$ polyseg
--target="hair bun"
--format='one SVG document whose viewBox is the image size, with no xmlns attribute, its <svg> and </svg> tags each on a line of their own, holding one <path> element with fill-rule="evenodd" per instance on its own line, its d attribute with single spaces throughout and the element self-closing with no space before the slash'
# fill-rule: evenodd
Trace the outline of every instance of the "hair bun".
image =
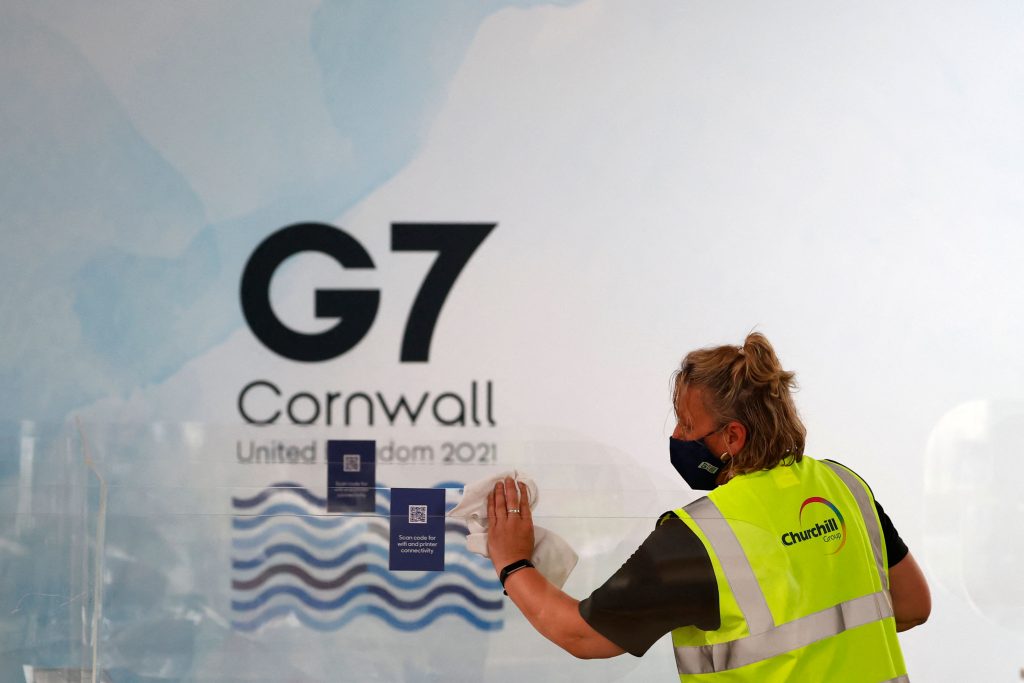
<svg viewBox="0 0 1024 683">
<path fill-rule="evenodd" d="M 772 346 L 765 336 L 757 331 L 748 334 L 742 346 L 738 350 L 739 357 L 743 359 L 745 379 L 753 385 L 766 388 L 771 396 L 776 398 L 782 396 L 787 390 L 795 387 L 795 373 L 784 370 Z"/>
</svg>

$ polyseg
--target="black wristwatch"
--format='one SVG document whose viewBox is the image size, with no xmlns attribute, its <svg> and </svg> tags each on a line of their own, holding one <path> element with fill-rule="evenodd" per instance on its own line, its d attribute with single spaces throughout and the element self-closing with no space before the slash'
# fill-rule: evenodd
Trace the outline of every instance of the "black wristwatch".
<svg viewBox="0 0 1024 683">
<path fill-rule="evenodd" d="M 499 573 L 499 579 L 503 589 L 503 594 L 507 595 L 507 591 L 504 591 L 504 588 L 506 581 L 510 575 L 524 568 L 535 568 L 535 565 L 528 559 L 520 559 L 505 566 Z"/>
</svg>

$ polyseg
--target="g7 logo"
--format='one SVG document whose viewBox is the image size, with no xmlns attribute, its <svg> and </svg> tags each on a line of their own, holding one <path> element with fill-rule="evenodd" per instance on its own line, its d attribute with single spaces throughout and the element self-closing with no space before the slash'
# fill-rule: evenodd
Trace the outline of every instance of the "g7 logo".
<svg viewBox="0 0 1024 683">
<path fill-rule="evenodd" d="M 376 317 L 380 301 L 379 290 L 320 289 L 315 291 L 315 313 L 316 317 L 340 319 L 334 326 L 323 332 L 312 334 L 298 332 L 284 325 L 273 311 L 270 300 L 270 282 L 277 268 L 290 256 L 306 251 L 316 251 L 332 257 L 345 269 L 374 269 L 374 264 L 369 254 L 357 240 L 340 228 L 322 223 L 301 223 L 282 228 L 268 237 L 254 250 L 243 271 L 240 291 L 243 314 L 249 326 L 258 339 L 275 353 L 296 361 L 315 362 L 332 359 L 350 350 L 364 338 Z M 391 251 L 436 251 L 438 256 L 423 281 L 408 315 L 401 347 L 400 362 L 428 362 L 432 337 L 440 311 L 457 278 L 473 254 L 497 224 L 393 223 L 391 227 Z"/>
</svg>

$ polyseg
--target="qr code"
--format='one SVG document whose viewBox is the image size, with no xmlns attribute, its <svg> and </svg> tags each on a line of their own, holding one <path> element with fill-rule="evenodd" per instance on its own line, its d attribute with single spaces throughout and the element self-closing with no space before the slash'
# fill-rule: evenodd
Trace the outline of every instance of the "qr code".
<svg viewBox="0 0 1024 683">
<path fill-rule="evenodd" d="M 361 472 L 361 459 L 359 454 L 345 454 L 343 457 L 343 472 Z"/>
<path fill-rule="evenodd" d="M 427 505 L 410 505 L 408 508 L 408 523 L 413 524 L 427 524 Z"/>
</svg>

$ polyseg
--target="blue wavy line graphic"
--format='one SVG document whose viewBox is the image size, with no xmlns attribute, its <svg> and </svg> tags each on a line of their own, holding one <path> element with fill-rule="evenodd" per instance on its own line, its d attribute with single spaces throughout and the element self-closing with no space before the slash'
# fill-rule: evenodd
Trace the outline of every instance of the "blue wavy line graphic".
<svg viewBox="0 0 1024 683">
<path fill-rule="evenodd" d="M 231 626 L 240 631 L 254 631 L 263 625 L 280 617 L 293 614 L 307 627 L 323 632 L 338 630 L 354 619 L 362 615 L 374 616 L 384 621 L 397 630 L 409 632 L 425 628 L 442 616 L 453 615 L 462 618 L 480 630 L 489 631 L 498 630 L 502 627 L 503 621 L 490 621 L 479 618 L 463 607 L 446 605 L 432 610 L 418 620 L 406 621 L 400 619 L 385 609 L 374 605 L 359 605 L 336 619 L 328 621 L 320 621 L 310 616 L 300 609 L 289 605 L 282 605 L 269 608 L 252 620 L 247 622 L 233 621 Z"/>
<path fill-rule="evenodd" d="M 286 522 L 277 523 L 250 537 L 235 537 L 232 541 L 233 548 L 240 550 L 262 547 L 271 537 L 287 534 L 291 534 L 297 536 L 309 545 L 319 549 L 329 549 L 345 545 L 353 539 L 364 534 L 372 534 L 384 540 L 388 540 L 388 531 L 386 526 L 379 522 L 361 522 L 353 520 L 353 524 L 338 536 L 324 537 L 319 537 L 302 525 Z"/>
<path fill-rule="evenodd" d="M 237 509 L 248 509 L 256 507 L 266 501 L 270 496 L 280 493 L 292 493 L 300 496 L 312 505 L 326 511 L 327 499 L 318 496 L 305 487 L 298 483 L 285 481 L 272 484 L 257 494 L 249 498 L 232 497 L 232 505 Z M 464 483 L 456 481 L 443 481 L 435 484 L 431 488 L 455 489 L 460 491 L 464 491 Z M 390 488 L 382 482 L 377 482 L 377 494 L 390 501 Z"/>
<path fill-rule="evenodd" d="M 342 517 L 333 517 L 323 518 L 311 515 L 309 511 L 298 506 L 289 504 L 278 504 L 268 508 L 258 516 L 235 516 L 231 523 L 235 530 L 244 530 L 258 527 L 274 516 L 294 516 L 300 518 L 305 524 L 322 529 L 335 529 L 345 524 L 350 518 Z M 377 505 L 376 510 L 377 516 L 389 517 L 389 510 L 383 506 Z"/>
<path fill-rule="evenodd" d="M 417 610 L 446 595 L 458 595 L 482 610 L 500 610 L 503 604 L 502 599 L 488 600 L 479 596 L 462 586 L 452 585 L 437 586 L 424 595 L 412 600 L 403 600 L 383 587 L 372 585 L 362 585 L 354 587 L 337 598 L 329 601 L 315 598 L 302 588 L 294 586 L 273 586 L 249 601 L 232 601 L 232 609 L 240 612 L 257 610 L 277 595 L 289 595 L 298 599 L 307 606 L 318 611 L 329 611 L 343 607 L 352 600 L 363 595 L 372 595 L 380 598 L 395 608 L 403 610 Z"/>
<path fill-rule="evenodd" d="M 249 498 L 232 497 L 232 505 L 237 509 L 248 509 L 256 507 L 266 501 L 270 496 L 280 493 L 293 493 L 300 496 L 312 505 L 326 511 L 327 499 L 318 496 L 300 484 L 293 482 L 279 482 L 268 486 L 261 492 Z M 390 500 L 390 489 L 382 483 L 378 482 L 376 490 L 376 494 Z"/>
<path fill-rule="evenodd" d="M 338 536 L 324 537 L 317 536 L 304 526 L 286 522 L 279 522 L 250 537 L 236 537 L 232 539 L 232 547 L 236 550 L 249 550 L 262 547 L 273 537 L 290 534 L 298 537 L 308 545 L 318 549 L 330 549 L 343 546 L 362 534 L 371 534 L 388 541 L 388 529 L 383 523 L 352 520 L 353 524 Z M 446 534 L 451 533 L 465 537 L 469 534 L 467 526 L 457 522 L 447 522 L 445 526 Z"/>
<path fill-rule="evenodd" d="M 445 572 L 426 572 L 414 579 L 404 579 L 373 562 L 351 566 L 335 578 L 324 580 L 313 577 L 300 564 L 316 569 L 341 569 L 363 554 L 387 561 L 388 549 L 365 541 L 368 535 L 387 542 L 389 536 L 386 521 L 359 516 L 318 516 L 326 513 L 327 501 L 298 483 L 285 481 L 273 484 L 250 498 L 232 497 L 232 505 L 238 511 L 254 511 L 276 495 L 296 495 L 313 509 L 285 502 L 270 505 L 258 515 L 236 514 L 231 523 L 235 531 L 260 530 L 250 537 L 235 536 L 232 540 L 233 550 L 260 550 L 258 557 L 246 559 L 232 558 L 232 569 L 239 571 L 259 569 L 276 557 L 294 556 L 299 564 L 279 564 L 268 567 L 252 579 L 234 578 L 232 589 L 245 591 L 260 587 L 275 576 L 290 575 L 312 589 L 337 589 L 364 575 L 376 576 L 394 589 L 419 591 L 444 578 L 463 579 L 475 588 L 489 592 L 500 591 L 500 584 L 491 575 L 489 562 L 466 549 L 463 538 L 469 533 L 465 523 L 446 519 L 445 533 L 460 536 L 457 542 L 446 543 L 445 556 L 470 562 L 448 566 Z M 248 622 L 232 622 L 235 629 L 252 631 L 283 616 L 294 614 L 306 627 L 319 631 L 336 631 L 361 615 L 372 616 L 399 630 L 412 631 L 424 628 L 442 616 L 451 615 L 465 620 L 478 629 L 488 631 L 500 629 L 504 622 L 486 620 L 462 606 L 448 605 L 435 608 L 419 619 L 403 620 L 388 609 L 418 610 L 445 596 L 457 596 L 476 609 L 501 610 L 502 599 L 490 600 L 460 584 L 435 585 L 427 594 L 404 600 L 384 586 L 368 585 L 354 586 L 337 598 L 322 600 L 309 593 L 305 586 L 273 584 L 250 600 L 232 600 L 232 608 L 243 613 L 264 608 L 276 595 L 286 595 L 298 600 L 307 608 L 321 612 L 343 608 L 358 597 L 369 596 L 383 601 L 387 606 L 367 605 L 357 606 L 329 621 L 317 619 L 296 605 L 271 606 Z M 391 488 L 378 481 L 376 512 L 376 516 L 390 518 Z M 463 482 L 442 481 L 431 487 L 464 491 Z M 340 549 L 340 554 L 327 558 L 317 557 L 311 550 Z M 267 545 L 273 538 L 293 536 L 296 541 Z M 317 534 L 317 530 L 342 532 L 326 537 Z M 444 504 L 446 514 L 457 505 L 452 502 Z M 476 569 L 487 574 L 486 578 L 476 574 Z"/>
<path fill-rule="evenodd" d="M 320 579 L 313 576 L 303 568 L 292 564 L 278 564 L 267 568 L 255 577 L 248 579 L 233 578 L 231 587 L 235 590 L 251 590 L 259 588 L 275 576 L 284 574 L 293 576 L 314 589 L 327 590 L 340 588 L 362 574 L 369 573 L 379 577 L 395 588 L 406 590 L 421 589 L 439 580 L 457 575 L 467 580 L 478 588 L 488 590 L 500 590 L 501 584 L 491 575 L 486 578 L 480 576 L 468 567 L 458 564 L 447 567 L 444 572 L 424 572 L 422 576 L 414 579 L 402 579 L 384 567 L 376 564 L 363 564 L 355 565 L 336 577 L 328 579 Z M 387 557 L 385 550 L 371 546 L 369 552 Z"/>
<path fill-rule="evenodd" d="M 339 568 L 348 562 L 354 557 L 376 547 L 366 543 L 360 543 L 352 546 L 333 558 L 318 558 L 300 545 L 283 543 L 269 546 L 265 548 L 260 556 L 248 559 L 232 559 L 232 568 L 236 570 L 250 570 L 258 567 L 270 560 L 274 555 L 287 554 L 293 555 L 303 561 L 306 565 L 319 569 Z M 472 559 L 481 557 L 462 546 L 446 544 L 445 554 L 451 553 Z M 385 558 L 388 550 L 383 550 Z"/>
<path fill-rule="evenodd" d="M 335 558 L 327 559 L 317 558 L 302 547 L 291 544 L 276 544 L 265 549 L 263 556 L 245 560 L 232 559 L 232 568 L 236 570 L 247 570 L 257 568 L 271 559 L 273 555 L 285 553 L 294 555 L 303 561 L 308 565 L 318 569 L 335 568 L 340 567 L 359 555 L 370 552 L 370 548 L 378 548 L 363 542 L 350 547 Z M 387 557 L 387 551 L 384 551 L 384 556 Z"/>
<path fill-rule="evenodd" d="M 298 483 L 292 482 L 280 482 L 271 485 L 256 495 L 250 498 L 244 498 L 232 497 L 232 505 L 237 509 L 247 509 L 255 507 L 263 503 L 272 495 L 279 493 L 293 493 L 300 496 L 313 505 L 326 510 L 326 498 L 320 498 Z"/>
</svg>

